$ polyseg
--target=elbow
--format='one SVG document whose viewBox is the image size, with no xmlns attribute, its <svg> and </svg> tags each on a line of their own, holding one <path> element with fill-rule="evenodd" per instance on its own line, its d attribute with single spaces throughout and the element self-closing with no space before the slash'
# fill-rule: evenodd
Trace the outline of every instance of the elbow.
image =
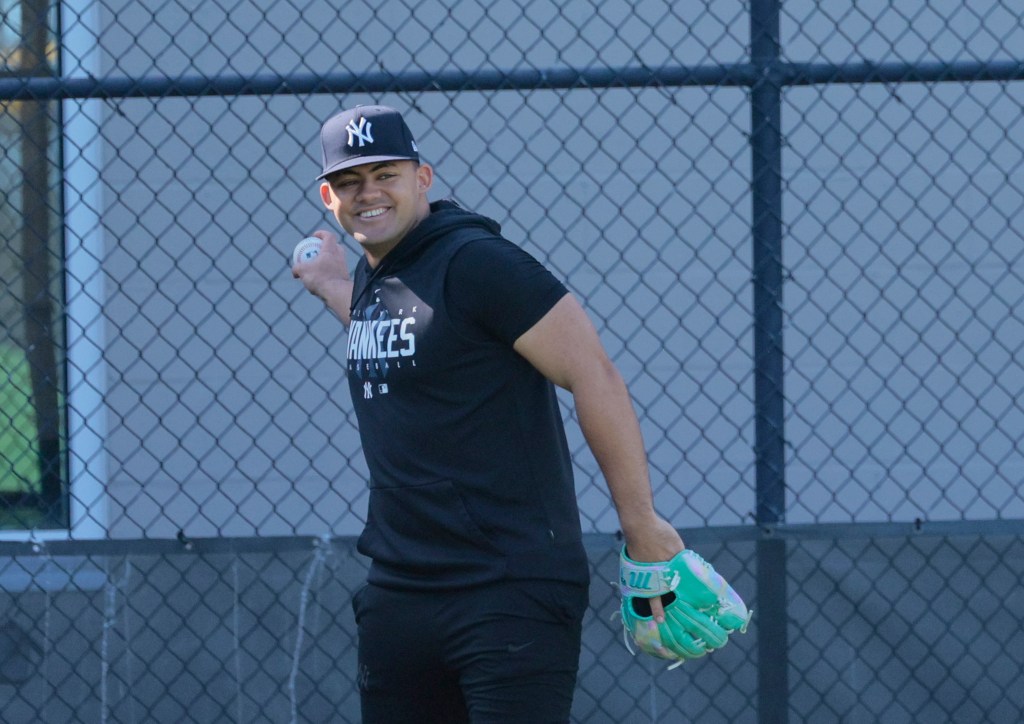
<svg viewBox="0 0 1024 724">
<path fill-rule="evenodd" d="M 556 384 L 575 394 L 591 390 L 602 394 L 619 389 L 625 389 L 626 385 L 619 370 L 606 354 L 596 355 L 591 362 L 582 369 L 576 370 L 576 374 L 567 377 L 562 381 L 555 380 Z"/>
</svg>

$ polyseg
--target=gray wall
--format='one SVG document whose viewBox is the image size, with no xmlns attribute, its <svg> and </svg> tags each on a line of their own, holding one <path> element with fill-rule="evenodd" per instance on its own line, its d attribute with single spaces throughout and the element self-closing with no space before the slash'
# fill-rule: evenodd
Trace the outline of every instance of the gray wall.
<svg viewBox="0 0 1024 724">
<path fill-rule="evenodd" d="M 680 527 L 742 524 L 753 510 L 753 466 L 748 111 L 744 88 L 708 88 L 392 94 L 68 101 L 69 114 L 96 113 L 103 158 L 88 192 L 101 203 L 104 357 L 106 524 L 112 537 L 191 535 L 350 534 L 362 527 L 365 474 L 340 362 L 341 326 L 292 280 L 283 261 L 295 241 L 327 220 L 315 193 L 318 123 L 344 105 L 375 101 L 401 106 L 440 178 L 435 198 L 448 195 L 501 221 L 508 236 L 541 258 L 582 298 L 630 386 L 642 418 L 659 506 Z M 1022 426 L 1019 300 L 1024 296 L 1021 254 L 1021 90 L 1014 84 L 803 87 L 784 91 L 784 190 L 789 511 L 790 522 L 1020 517 L 1024 504 L 1017 487 L 1024 464 L 1017 440 Z M 417 70 L 730 63 L 744 61 L 748 23 L 742 3 L 680 9 L 656 3 L 495 4 L 419 7 L 414 19 L 403 5 L 270 6 L 267 12 L 130 3 L 96 11 L 100 74 L 156 76 L 348 71 Z M 817 62 L 1005 58 L 1022 37 L 1020 23 L 996 3 L 981 9 L 786 5 L 782 44 L 788 60 Z M 595 466 L 570 418 L 585 528 L 612 531 L 617 524 Z M 71 48 L 64 66 L 74 76 L 79 55 Z"/>
</svg>

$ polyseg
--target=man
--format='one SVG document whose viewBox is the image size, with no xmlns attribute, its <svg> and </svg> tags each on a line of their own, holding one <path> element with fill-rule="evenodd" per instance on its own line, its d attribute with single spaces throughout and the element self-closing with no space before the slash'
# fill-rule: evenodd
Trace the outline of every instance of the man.
<svg viewBox="0 0 1024 724">
<path fill-rule="evenodd" d="M 579 302 L 540 263 L 500 235 L 498 223 L 445 201 L 430 203 L 433 168 L 421 162 L 412 134 L 396 109 L 363 105 L 334 116 L 322 128 L 321 198 L 343 229 L 361 245 L 364 254 L 351 278 L 336 234 L 320 229 L 321 252 L 312 262 L 296 264 L 292 273 L 349 327 L 347 351 L 348 378 L 370 476 L 369 514 L 357 548 L 372 559 L 367 584 L 353 599 L 359 635 L 359 680 L 364 722 L 567 722 L 575 685 L 589 576 L 566 441 L 554 385 L 570 390 L 582 430 L 607 481 L 631 558 L 638 561 L 667 561 L 684 548 L 678 532 L 654 511 L 645 450 L 629 393 Z M 659 621 L 664 610 L 656 597 L 651 608 Z"/>
</svg>

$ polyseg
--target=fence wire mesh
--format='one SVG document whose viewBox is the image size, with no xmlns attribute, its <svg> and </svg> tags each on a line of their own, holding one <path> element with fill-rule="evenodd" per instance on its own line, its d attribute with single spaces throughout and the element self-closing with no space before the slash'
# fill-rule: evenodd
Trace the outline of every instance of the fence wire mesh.
<svg viewBox="0 0 1024 724">
<path fill-rule="evenodd" d="M 613 615 L 617 518 L 566 397 L 563 401 L 594 582 L 572 718 L 580 722 L 715 721 L 1014 721 L 1024 718 L 1024 629 L 1019 618 L 1024 560 L 1024 21 L 1013 3 L 711 2 L 354 2 L 338 7 L 273 0 L 233 3 L 0 0 L 0 666 L 0 720 L 12 722 L 358 722 L 351 597 L 366 571 L 352 544 L 366 517 L 366 473 L 344 377 L 344 329 L 290 277 L 286 260 L 296 240 L 331 222 L 316 196 L 319 123 L 342 107 L 375 101 L 401 107 L 438 179 L 434 193 L 499 220 L 506 235 L 546 263 L 581 299 L 630 387 L 645 435 L 658 507 L 758 610 L 749 633 L 716 655 L 671 672 L 625 651 Z"/>
</svg>

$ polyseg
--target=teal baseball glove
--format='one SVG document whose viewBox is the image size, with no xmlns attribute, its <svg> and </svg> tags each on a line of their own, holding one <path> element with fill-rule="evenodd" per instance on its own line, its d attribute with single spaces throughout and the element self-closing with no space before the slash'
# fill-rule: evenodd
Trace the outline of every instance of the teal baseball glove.
<svg viewBox="0 0 1024 724">
<path fill-rule="evenodd" d="M 625 629 L 627 648 L 631 637 L 640 651 L 676 662 L 668 668 L 674 668 L 689 659 L 698 658 L 725 645 L 733 632 L 744 633 L 752 615 L 739 595 L 701 556 L 687 548 L 667 562 L 644 563 L 631 560 L 623 546 L 620 556 L 620 575 L 621 615 Z M 658 625 L 651 616 L 650 599 L 661 595 L 665 613 L 665 621 Z"/>
</svg>

